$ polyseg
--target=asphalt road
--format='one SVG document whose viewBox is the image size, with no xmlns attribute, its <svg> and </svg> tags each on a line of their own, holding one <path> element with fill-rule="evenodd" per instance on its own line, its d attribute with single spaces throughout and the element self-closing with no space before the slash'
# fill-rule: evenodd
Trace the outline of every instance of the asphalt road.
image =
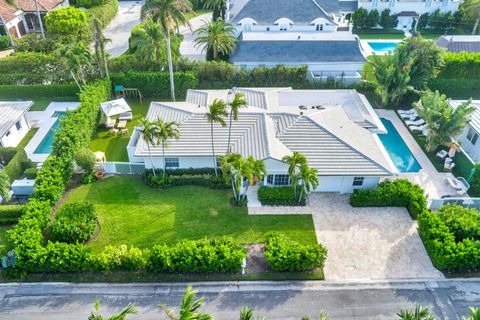
<svg viewBox="0 0 480 320">
<path fill-rule="evenodd" d="M 299 319 L 303 316 L 308 316 L 312 319 L 318 319 L 319 311 L 323 309 L 328 313 L 331 319 L 396 319 L 395 314 L 402 308 L 412 308 L 418 303 L 429 308 L 442 319 L 457 319 L 466 314 L 468 306 L 480 306 L 480 279 L 475 280 L 446 280 L 409 282 L 364 282 L 360 283 L 334 282 L 244 282 L 218 283 L 196 283 L 193 287 L 199 290 L 199 296 L 205 296 L 204 311 L 211 313 L 217 319 L 238 319 L 239 308 L 245 305 L 252 307 L 257 315 L 267 316 L 269 320 Z M 140 312 L 128 319 L 165 319 L 157 306 L 162 303 L 175 308 L 179 306 L 186 284 L 89 284 L 39 283 L 37 284 L 0 284 L 0 319 L 35 319 L 42 320 L 69 319 L 67 320 L 85 319 L 92 310 L 96 299 L 100 300 L 103 314 L 118 311 L 129 303 L 135 304 Z"/>
</svg>

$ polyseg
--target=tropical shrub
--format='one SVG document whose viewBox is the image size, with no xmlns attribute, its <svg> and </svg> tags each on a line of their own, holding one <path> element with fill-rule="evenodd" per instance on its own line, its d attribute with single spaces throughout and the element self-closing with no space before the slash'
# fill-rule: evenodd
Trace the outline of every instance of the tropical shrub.
<svg viewBox="0 0 480 320">
<path fill-rule="evenodd" d="M 87 19 L 88 29 L 90 30 L 94 30 L 93 25 L 93 16 L 95 16 L 100 22 L 102 28 L 106 27 L 116 15 L 118 11 L 118 0 L 92 0 L 92 4 L 92 5 L 89 9 L 85 10 L 86 15 Z M 103 2 L 97 5 L 93 5 L 96 2 Z M 91 1 L 89 0 L 80 0 L 83 1 Z"/>
<path fill-rule="evenodd" d="M 38 169 L 36 168 L 27 168 L 24 172 L 25 177 L 28 179 L 34 180 L 36 178 L 38 171 Z"/>
<path fill-rule="evenodd" d="M 306 205 L 306 197 L 304 194 L 300 202 L 294 197 L 293 188 L 289 186 L 281 187 L 277 187 L 261 186 L 258 190 L 258 198 L 262 205 L 281 206 L 302 206 Z"/>
<path fill-rule="evenodd" d="M 17 152 L 17 149 L 14 147 L 0 147 L 0 163 L 4 165 L 6 165 L 13 159 Z"/>
<path fill-rule="evenodd" d="M 0 170 L 0 194 L 1 200 L 8 201 L 10 200 L 10 193 L 9 195 L 10 187 L 10 183 L 8 175 L 3 171 L 5 170 Z"/>
<path fill-rule="evenodd" d="M 21 177 L 26 169 L 33 167 L 33 163 L 29 159 L 26 154 L 26 152 L 22 149 L 18 149 L 13 157 L 4 168 L 4 173 L 7 174 L 10 179 L 10 182 Z"/>
<path fill-rule="evenodd" d="M 73 272 L 90 271 L 96 269 L 96 258 L 91 247 L 80 244 L 70 244 L 59 242 L 49 242 L 46 247 L 39 250 L 36 263 L 37 265 L 34 270 L 37 272 Z"/>
<path fill-rule="evenodd" d="M 3 50 L 9 48 L 11 46 L 9 37 L 6 35 L 0 35 L 0 50 Z"/>
<path fill-rule="evenodd" d="M 21 216 L 23 211 L 24 206 L 22 205 L 0 205 L 0 225 L 3 224 L 11 224 L 16 223 Z"/>
<path fill-rule="evenodd" d="M 94 153 L 90 150 L 86 148 L 84 148 L 77 152 L 75 159 L 76 164 L 84 171 L 84 176 L 81 180 L 85 183 L 89 183 L 93 182 L 94 178 L 94 174 L 96 161 L 96 157 Z"/>
<path fill-rule="evenodd" d="M 97 214 L 93 203 L 83 202 L 66 203 L 61 207 L 50 226 L 50 230 L 54 239 L 61 242 L 72 243 L 83 243 L 92 237 L 96 231 L 97 221 Z"/>
<path fill-rule="evenodd" d="M 206 168 L 204 169 L 189 169 L 167 170 L 164 178 L 163 175 L 154 175 L 152 170 L 146 170 L 144 182 L 148 185 L 152 187 L 166 188 L 174 186 L 194 185 L 207 187 L 213 189 L 228 189 L 229 187 L 225 182 L 223 176 L 216 176 L 212 173 L 213 169 Z"/>
<path fill-rule="evenodd" d="M 444 64 L 438 76 L 439 78 L 450 79 L 455 78 L 480 79 L 480 53 L 469 53 L 464 51 L 459 53 L 452 53 L 448 52 L 443 54 Z"/>
<path fill-rule="evenodd" d="M 354 190 L 350 197 L 350 204 L 355 207 L 406 207 L 413 219 L 416 219 L 422 212 L 426 210 L 426 198 L 423 189 L 418 185 L 413 183 L 406 179 L 398 179 L 393 181 L 386 180 L 380 183 L 376 189 L 362 189 Z"/>
<path fill-rule="evenodd" d="M 229 238 L 219 238 L 215 239 L 207 239 L 194 241 L 190 240 L 183 240 L 172 246 L 163 245 L 155 245 L 152 249 L 148 265 L 149 271 L 166 272 L 201 272 L 205 273 L 220 272 L 237 272 L 241 269 L 243 260 L 246 256 L 245 250 L 236 242 Z"/>
<path fill-rule="evenodd" d="M 39 34 L 34 33 L 32 34 L 28 34 L 24 35 L 20 38 L 15 38 L 15 52 L 34 52 L 49 53 L 54 50 L 55 42 L 50 39 L 45 39 Z"/>
<path fill-rule="evenodd" d="M 87 18 L 85 12 L 72 6 L 63 7 L 50 11 L 48 15 L 44 18 L 45 22 L 45 28 L 47 31 L 48 38 L 52 39 L 56 42 L 60 42 L 64 44 L 69 44 L 81 42 L 86 42 L 90 39 L 91 35 L 87 23 Z"/>
<path fill-rule="evenodd" d="M 471 186 L 469 190 L 471 194 L 475 195 L 479 195 L 480 193 L 480 164 L 475 164 L 474 169 L 472 176 L 470 180 L 470 184 Z"/>
<path fill-rule="evenodd" d="M 327 256 L 327 249 L 322 244 L 306 245 L 300 244 L 281 234 L 274 233 L 267 235 L 266 248 L 264 253 L 267 263 L 273 271 L 308 271 L 316 269 L 323 269 Z"/>
<path fill-rule="evenodd" d="M 480 213 L 478 210 L 470 208 L 465 208 L 461 206 L 455 205 L 443 205 L 438 211 L 438 215 L 445 225 L 449 228 L 450 232 L 454 234 L 456 242 L 460 242 L 463 240 L 468 238 L 472 240 L 476 241 L 480 240 Z"/>
<path fill-rule="evenodd" d="M 148 255 L 148 251 L 143 251 L 139 248 L 133 247 L 128 248 L 127 245 L 123 245 L 116 247 L 109 245 L 104 248 L 102 252 L 98 254 L 97 258 L 99 270 L 110 271 L 133 271 L 144 270 L 146 266 Z"/>
</svg>

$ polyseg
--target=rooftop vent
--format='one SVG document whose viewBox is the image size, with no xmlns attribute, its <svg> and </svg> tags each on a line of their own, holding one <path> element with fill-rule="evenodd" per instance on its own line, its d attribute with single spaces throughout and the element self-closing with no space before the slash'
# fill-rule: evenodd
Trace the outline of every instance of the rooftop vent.
<svg viewBox="0 0 480 320">
<path fill-rule="evenodd" d="M 319 110 L 323 110 L 326 108 L 320 105 L 318 105 L 314 107 Z"/>
<path fill-rule="evenodd" d="M 309 108 L 303 105 L 300 105 L 299 108 L 301 110 L 306 110 Z"/>
</svg>

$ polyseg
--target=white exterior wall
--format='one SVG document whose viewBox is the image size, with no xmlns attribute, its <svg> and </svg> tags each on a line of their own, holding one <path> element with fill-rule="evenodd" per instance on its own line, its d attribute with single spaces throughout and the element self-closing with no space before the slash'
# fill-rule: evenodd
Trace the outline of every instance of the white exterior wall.
<svg viewBox="0 0 480 320">
<path fill-rule="evenodd" d="M 476 163 L 480 162 L 480 133 L 477 132 L 478 135 L 479 133 L 479 137 L 474 145 L 467 139 L 467 135 L 471 127 L 468 123 L 463 131 L 457 138 L 456 136 L 456 140 L 460 142 L 461 147 Z"/>
<path fill-rule="evenodd" d="M 378 177 L 364 177 L 364 181 L 362 186 L 353 186 L 354 176 L 319 176 L 319 187 L 313 192 L 331 192 L 348 193 L 352 193 L 356 189 L 365 189 L 376 188 L 379 182 L 380 178 Z"/>
<path fill-rule="evenodd" d="M 316 25 L 289 25 L 286 31 L 280 31 L 280 25 L 257 25 L 259 24 L 251 25 L 244 25 L 240 24 L 236 26 L 237 35 L 243 32 L 316 32 L 320 33 L 325 32 L 334 32 L 338 29 L 336 25 L 328 25 L 324 24 L 322 31 L 316 31 Z"/>
<path fill-rule="evenodd" d="M 213 161 L 212 157 L 179 157 L 179 168 L 183 169 L 192 168 L 204 168 L 208 167 L 213 168 Z M 163 157 L 154 156 L 153 159 L 153 163 L 156 168 L 163 168 Z M 148 169 L 152 168 L 152 163 L 148 156 L 143 158 L 145 163 L 146 168 Z"/>
<path fill-rule="evenodd" d="M 14 123 L 10 129 L 9 128 L 10 133 L 7 138 L 6 134 L 4 136 L 0 138 L 1 145 L 5 147 L 15 147 L 20 143 L 23 138 L 28 132 L 30 128 L 27 121 L 26 120 L 25 115 L 23 115 L 20 120 L 21 127 L 18 131 Z"/>
<path fill-rule="evenodd" d="M 424 1 L 406 0 L 400 1 L 396 0 L 384 1 L 375 0 L 369 1 L 364 1 L 360 0 L 358 3 L 358 7 L 367 9 L 368 11 L 376 9 L 381 13 L 384 9 L 390 9 L 392 14 L 397 14 L 403 11 L 414 11 L 419 14 L 428 13 L 434 12 L 435 10 L 440 9 L 440 11 L 445 12 L 451 11 L 452 13 L 458 10 L 459 5 L 463 2 L 459 1 L 445 0 L 441 1 L 429 0 Z"/>
</svg>

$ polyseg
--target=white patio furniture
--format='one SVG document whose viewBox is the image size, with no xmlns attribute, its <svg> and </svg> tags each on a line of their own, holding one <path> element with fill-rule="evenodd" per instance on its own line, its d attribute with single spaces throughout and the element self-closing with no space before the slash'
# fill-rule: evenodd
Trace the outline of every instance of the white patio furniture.
<svg viewBox="0 0 480 320">
<path fill-rule="evenodd" d="M 116 124 L 116 120 L 111 118 L 107 117 L 105 124 L 105 127 L 108 128 L 114 128 L 115 124 Z"/>
<path fill-rule="evenodd" d="M 133 115 L 132 112 L 126 112 L 119 115 L 119 120 L 131 121 L 133 119 Z"/>
<path fill-rule="evenodd" d="M 405 120 L 409 120 L 412 121 L 418 118 L 419 116 L 417 112 L 415 111 L 414 113 L 404 114 L 400 114 L 401 118 Z"/>
<path fill-rule="evenodd" d="M 402 115 L 407 115 L 416 113 L 416 111 L 413 107 L 412 109 L 406 110 L 397 110 L 398 113 Z"/>
<path fill-rule="evenodd" d="M 455 178 L 452 174 L 449 174 L 446 178 L 446 183 L 448 183 L 451 187 L 455 189 L 457 195 L 461 195 L 465 194 L 468 190 L 470 186 L 466 180 L 462 177 Z"/>
<path fill-rule="evenodd" d="M 425 124 L 425 121 L 423 119 L 419 118 L 419 119 L 413 121 L 409 120 L 405 121 L 405 123 L 409 126 L 420 126 Z"/>
<path fill-rule="evenodd" d="M 436 158 L 443 160 L 447 157 L 448 153 L 447 151 L 442 149 L 441 151 L 440 149 L 440 151 L 436 153 Z"/>
<path fill-rule="evenodd" d="M 125 120 L 121 120 L 123 121 L 119 121 L 117 127 L 118 129 L 122 129 L 126 127 L 127 121 Z"/>
<path fill-rule="evenodd" d="M 132 111 L 127 102 L 122 98 L 114 100 L 110 101 L 101 104 L 102 111 L 103 111 L 106 117 L 110 117 Z"/>
<path fill-rule="evenodd" d="M 421 133 L 426 129 L 426 125 L 415 126 L 413 125 L 408 127 L 410 128 L 409 129 L 413 132 Z"/>
<path fill-rule="evenodd" d="M 455 167 L 455 163 L 452 158 L 447 157 L 445 160 L 444 166 L 444 170 L 450 171 Z"/>
</svg>

